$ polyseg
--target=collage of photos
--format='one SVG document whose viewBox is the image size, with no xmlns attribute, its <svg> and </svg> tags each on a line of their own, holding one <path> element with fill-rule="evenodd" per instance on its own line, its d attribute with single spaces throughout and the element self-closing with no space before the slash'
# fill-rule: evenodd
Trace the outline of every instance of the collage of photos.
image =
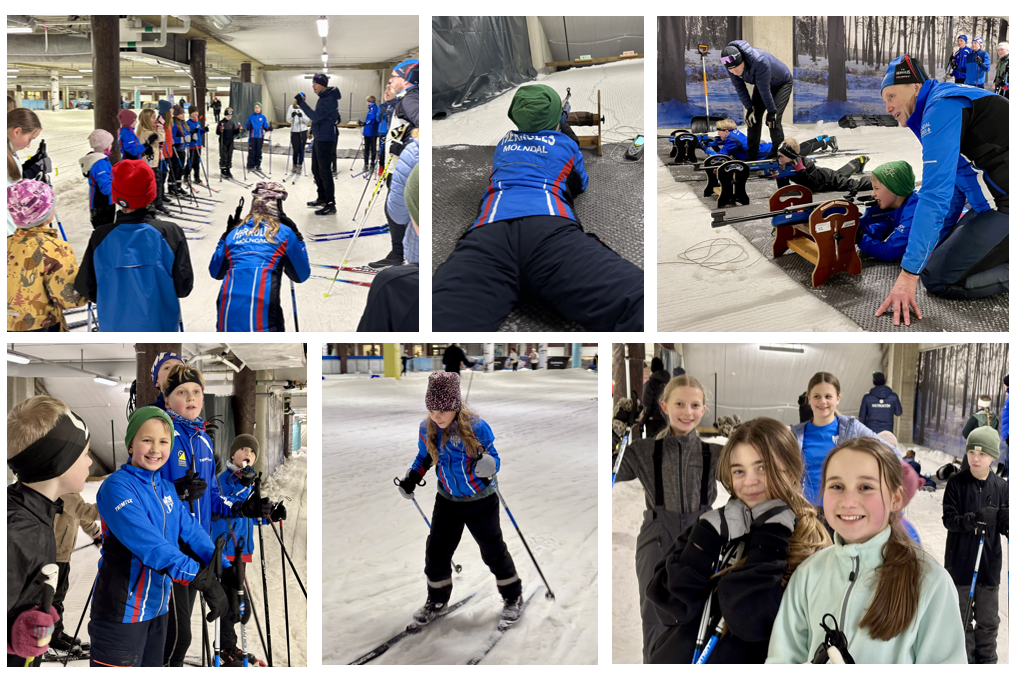
<svg viewBox="0 0 1019 687">
<path fill-rule="evenodd" d="M 634 664 L 1009 664 L 1009 16 L 994 2 L 975 15 L 703 15 L 704 8 L 564 8 L 565 16 L 540 15 L 533 2 L 499 15 L 453 16 L 401 1 L 328 16 L 315 7 L 246 7 L 232 15 L 7 15 L 7 667 L 297 667 L 308 684 L 369 684 L 352 666 L 528 666 L 535 687 L 564 680 L 559 666 L 583 666 L 583 681 L 623 678 Z M 494 668 L 484 681 L 515 683 L 521 675 Z"/>
</svg>

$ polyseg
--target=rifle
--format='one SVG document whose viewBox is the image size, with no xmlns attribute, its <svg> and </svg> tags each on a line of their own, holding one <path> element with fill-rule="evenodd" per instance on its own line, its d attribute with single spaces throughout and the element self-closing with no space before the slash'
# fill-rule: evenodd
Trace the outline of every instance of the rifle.
<svg viewBox="0 0 1019 687">
<path fill-rule="evenodd" d="M 561 124 L 566 124 L 568 117 L 571 111 L 570 99 L 571 97 L 571 90 L 568 86 L 567 90 L 567 94 L 564 100 L 562 105 Z"/>
<path fill-rule="evenodd" d="M 787 207 L 781 210 L 757 214 L 726 218 L 724 210 L 711 211 L 712 220 L 711 227 L 715 228 L 732 224 L 782 216 L 791 216 L 798 213 L 803 215 L 804 219 L 808 216 L 810 211 L 817 207 L 834 199 L 827 199 L 804 204 Z M 846 200 L 868 206 L 876 204 L 877 200 L 870 195 L 857 198 L 858 191 L 849 191 L 842 197 Z"/>
</svg>

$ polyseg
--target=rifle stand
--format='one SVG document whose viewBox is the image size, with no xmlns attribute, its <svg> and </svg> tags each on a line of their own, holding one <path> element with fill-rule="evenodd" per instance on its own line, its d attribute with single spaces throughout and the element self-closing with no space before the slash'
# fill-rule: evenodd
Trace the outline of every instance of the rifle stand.
<svg viewBox="0 0 1019 687">
<path fill-rule="evenodd" d="M 593 147 L 597 148 L 597 155 L 602 157 L 602 125 L 604 122 L 604 117 L 601 112 L 601 99 L 600 90 L 597 91 L 597 113 L 572 111 L 567 116 L 566 123 L 572 127 L 574 126 L 597 127 L 597 135 L 577 135 L 579 147 Z"/>
<path fill-rule="evenodd" d="M 799 221 L 803 213 L 798 213 L 790 222 L 779 216 L 773 219 L 776 230 L 773 246 L 773 257 L 778 257 L 790 249 L 815 266 L 811 282 L 813 287 L 819 287 L 836 274 L 844 272 L 853 275 L 862 274 L 862 264 L 856 250 L 855 237 L 859 227 L 859 210 L 853 202 L 843 199 L 833 199 L 819 205 L 810 212 L 806 222 Z M 791 185 L 775 192 L 769 200 L 769 211 L 776 212 L 789 207 L 812 203 L 811 190 L 799 185 Z"/>
<path fill-rule="evenodd" d="M 750 201 L 746 191 L 746 184 L 751 170 L 748 164 L 739 160 L 731 160 L 721 165 L 715 172 L 721 188 L 717 201 L 716 208 L 722 208 L 738 204 L 743 205 L 749 205 Z"/>
<path fill-rule="evenodd" d="M 716 173 L 718 168 L 723 164 L 732 160 L 728 155 L 716 154 L 708 157 L 701 163 L 700 169 L 706 172 L 707 178 L 707 182 L 703 194 L 704 197 L 710 197 L 713 193 L 718 194 L 719 181 Z"/>
<path fill-rule="evenodd" d="M 698 141 L 698 137 L 687 130 L 682 129 L 672 132 L 673 143 L 670 155 L 674 163 L 697 163 L 694 151 L 699 148 Z"/>
</svg>

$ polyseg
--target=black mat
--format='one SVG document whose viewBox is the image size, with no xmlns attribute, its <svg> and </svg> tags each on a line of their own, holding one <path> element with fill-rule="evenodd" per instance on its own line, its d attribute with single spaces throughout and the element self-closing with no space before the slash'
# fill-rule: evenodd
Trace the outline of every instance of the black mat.
<svg viewBox="0 0 1019 687">
<path fill-rule="evenodd" d="M 894 327 L 891 315 L 875 318 L 874 313 L 887 295 L 901 271 L 898 264 L 875 260 L 861 255 L 863 270 L 861 275 L 837 274 L 817 289 L 811 286 L 811 275 L 815 266 L 793 252 L 772 259 L 773 228 L 769 219 L 730 225 L 746 238 L 769 260 L 781 268 L 811 294 L 841 312 L 865 330 L 877 332 L 908 331 L 932 332 L 953 331 L 982 331 L 1009 332 L 1008 293 L 977 300 L 948 300 L 931 296 L 921 284 L 917 290 L 917 302 L 924 316 L 921 321 L 912 316 L 910 327 Z M 739 216 L 767 212 L 767 200 L 777 187 L 773 180 L 756 178 L 753 171 L 746 187 L 752 205 L 726 209 L 727 216 Z M 692 165 L 667 167 L 677 182 L 687 182 L 707 208 L 716 209 L 714 197 L 704 198 L 705 173 L 694 171 Z M 658 139 L 658 153 L 663 162 L 669 162 L 670 141 Z M 841 193 L 818 193 L 813 196 L 817 201 L 843 197 Z M 831 166 L 845 164 L 841 160 Z"/>
<path fill-rule="evenodd" d="M 576 198 L 575 211 L 585 230 L 595 234 L 624 258 L 643 268 L 644 240 L 643 163 L 625 164 L 621 162 L 623 146 L 603 146 L 604 155 L 600 158 L 588 149 L 584 149 L 585 168 L 590 178 L 587 191 Z M 493 146 L 454 145 L 433 148 L 433 224 L 432 231 L 433 271 L 446 260 L 465 231 L 478 216 L 480 200 L 489 180 L 494 150 Z M 584 331 L 580 325 L 564 317 L 542 301 L 522 301 L 507 318 L 498 331 Z"/>
</svg>

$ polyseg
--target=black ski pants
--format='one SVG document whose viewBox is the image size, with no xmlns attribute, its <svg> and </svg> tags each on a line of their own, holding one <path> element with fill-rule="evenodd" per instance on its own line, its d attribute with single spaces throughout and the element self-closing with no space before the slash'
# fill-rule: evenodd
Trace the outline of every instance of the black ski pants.
<svg viewBox="0 0 1019 687">
<path fill-rule="evenodd" d="M 790 81 L 770 88 L 773 101 L 776 107 L 776 123 L 774 127 L 769 127 L 772 146 L 771 156 L 776 156 L 779 147 L 785 138 L 782 123 L 783 114 L 791 97 L 793 87 L 793 83 Z M 751 97 L 755 119 L 754 126 L 748 127 L 747 136 L 748 160 L 757 160 L 762 128 L 765 124 L 767 113 L 764 103 L 759 91 L 762 86 L 755 86 L 753 95 Z"/>
<path fill-rule="evenodd" d="M 365 166 L 374 166 L 376 162 L 376 150 L 377 136 L 364 136 L 364 160 Z"/>
<path fill-rule="evenodd" d="M 193 148 L 189 150 L 189 169 L 193 172 L 195 183 L 202 183 L 202 148 Z"/>
<path fill-rule="evenodd" d="M 291 133 L 292 160 L 295 167 L 302 166 L 304 161 L 305 149 L 307 142 L 308 130 Z"/>
<path fill-rule="evenodd" d="M 590 331 L 643 331 L 644 273 L 639 267 L 621 257 L 592 235 L 586 234 L 574 220 L 561 217 L 531 216 L 481 226 L 468 232 L 460 239 L 450 257 L 436 270 L 433 280 L 433 323 L 436 331 L 497 331 L 516 304 L 527 297 L 543 299 L 565 316 L 577 322 Z"/>
<path fill-rule="evenodd" d="M 252 169 L 260 167 L 262 159 L 262 148 L 264 139 L 262 138 L 249 137 L 248 144 L 248 153 L 247 168 Z"/>
<path fill-rule="evenodd" d="M 52 607 L 56 609 L 61 618 L 54 623 L 52 636 L 57 637 L 63 632 L 64 626 L 64 606 L 63 602 L 66 596 L 69 585 L 69 578 L 70 562 L 57 562 L 58 570 L 58 579 L 57 584 L 52 601 Z"/>
<path fill-rule="evenodd" d="M 391 238 L 391 248 L 393 256 L 398 256 L 402 259 L 404 256 L 403 240 L 408 229 L 407 225 L 401 224 L 392 219 L 388 207 L 388 191 L 386 201 L 383 205 Z"/>
<path fill-rule="evenodd" d="M 860 169 L 859 163 L 854 159 L 837 170 L 815 166 L 807 176 L 809 181 L 805 185 L 813 191 L 818 193 L 825 192 L 843 192 L 872 190 L 872 185 L 869 177 L 859 178 L 854 178 L 850 175 L 858 173 Z"/>
<path fill-rule="evenodd" d="M 378 163 L 381 168 L 385 165 L 386 159 L 387 134 L 380 134 L 378 137 Z"/>
<path fill-rule="evenodd" d="M 234 137 L 220 137 L 220 144 L 219 161 L 220 169 L 225 171 L 232 169 L 232 163 L 234 148 Z"/>
<path fill-rule="evenodd" d="M 947 238 L 934 250 L 920 276 L 925 288 L 932 294 L 949 299 L 971 299 L 985 297 L 1009 291 L 1009 236 L 1008 215 L 998 211 L 990 210 L 979 214 L 973 211 L 967 212 L 951 231 Z"/>
<path fill-rule="evenodd" d="M 431 522 L 432 526 L 426 542 L 426 555 L 425 572 L 427 579 L 429 601 L 445 603 L 449 601 L 452 591 L 452 572 L 451 561 L 466 526 L 479 546 L 483 560 L 495 576 L 499 591 L 505 599 L 514 600 L 522 594 L 522 586 L 503 538 L 500 524 L 498 495 L 493 493 L 478 500 L 455 502 L 437 494 Z"/>
<path fill-rule="evenodd" d="M 163 615 L 168 617 L 161 665 L 173 667 L 182 667 L 192 640 L 191 627 L 191 620 L 193 608 L 198 592 L 196 588 L 182 585 L 174 582 L 170 607 L 168 613 Z"/>
<path fill-rule="evenodd" d="M 998 599 L 999 595 L 997 586 L 984 586 L 977 584 L 972 601 L 974 608 L 969 612 L 970 622 L 965 628 L 966 650 L 969 663 L 997 663 L 996 645 L 999 622 Z M 967 608 L 971 602 L 969 595 L 969 586 L 957 585 L 960 603 L 960 610 L 963 620 L 967 618 Z"/>
<path fill-rule="evenodd" d="M 168 619 L 172 615 L 172 611 L 152 619 L 137 623 L 128 623 L 91 619 L 88 626 L 88 630 L 91 643 L 90 667 L 159 667 L 163 665 L 163 650 L 166 642 Z M 183 653 L 181 663 L 175 665 L 183 665 Z"/>
<path fill-rule="evenodd" d="M 116 209 L 117 206 L 111 204 L 103 207 L 90 210 L 90 217 L 91 223 L 94 229 L 105 224 L 110 224 L 115 221 Z"/>
<path fill-rule="evenodd" d="M 318 196 L 317 200 L 327 203 L 335 203 L 334 181 L 332 171 L 336 158 L 336 140 L 323 141 L 316 138 L 313 143 L 312 156 L 312 168 Z"/>
</svg>

